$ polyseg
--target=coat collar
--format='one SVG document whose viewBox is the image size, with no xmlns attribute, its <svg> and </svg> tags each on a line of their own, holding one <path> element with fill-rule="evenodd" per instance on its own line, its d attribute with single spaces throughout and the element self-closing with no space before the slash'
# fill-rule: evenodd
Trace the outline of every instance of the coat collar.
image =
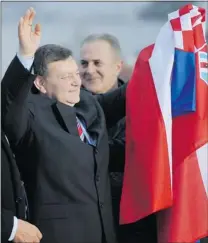
<svg viewBox="0 0 208 243">
<path fill-rule="evenodd" d="M 87 131 L 92 138 L 96 140 L 98 145 L 105 131 L 105 120 L 104 115 L 102 109 L 94 96 L 89 92 L 81 88 L 80 97 L 80 102 L 73 107 L 67 105 L 60 102 L 53 98 L 52 99 L 44 95 L 36 94 L 35 95 L 41 96 L 40 105 L 45 106 L 49 105 L 51 106 L 56 119 L 63 129 L 71 134 L 75 136 L 79 136 L 77 128 L 76 116 L 80 118 L 84 123 Z"/>
</svg>

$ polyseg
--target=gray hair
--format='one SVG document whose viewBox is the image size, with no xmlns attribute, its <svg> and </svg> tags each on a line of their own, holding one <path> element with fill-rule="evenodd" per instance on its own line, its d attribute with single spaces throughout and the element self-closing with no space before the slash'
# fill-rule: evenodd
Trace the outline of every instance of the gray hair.
<svg viewBox="0 0 208 243">
<path fill-rule="evenodd" d="M 115 52 L 118 57 L 121 58 L 121 49 L 120 44 L 118 40 L 115 36 L 112 35 L 107 33 L 102 33 L 104 34 L 93 34 L 89 35 L 82 41 L 81 45 L 82 47 L 85 43 L 94 42 L 92 41 L 97 41 L 102 40 L 100 41 L 105 41 L 110 44 L 110 45 Z"/>
<path fill-rule="evenodd" d="M 47 76 L 48 72 L 48 64 L 56 61 L 65 60 L 71 56 L 72 56 L 72 51 L 64 47 L 58 45 L 52 44 L 46 44 L 48 45 L 44 45 L 38 48 L 35 54 L 34 60 L 33 67 L 34 74 L 42 76 Z"/>
</svg>

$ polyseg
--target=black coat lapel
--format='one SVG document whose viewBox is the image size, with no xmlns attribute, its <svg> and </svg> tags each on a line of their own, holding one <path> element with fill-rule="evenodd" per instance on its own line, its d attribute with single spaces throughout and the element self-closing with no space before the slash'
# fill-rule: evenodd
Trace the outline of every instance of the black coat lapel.
<svg viewBox="0 0 208 243">
<path fill-rule="evenodd" d="M 76 115 L 74 107 L 71 107 L 62 103 L 58 102 L 52 106 L 53 110 L 57 120 L 64 129 L 71 134 L 77 136 L 79 136 L 77 128 L 76 117 Z"/>
<path fill-rule="evenodd" d="M 96 140 L 96 146 L 98 146 L 104 134 L 105 130 L 105 119 L 104 114 L 102 109 L 93 95 L 89 92 L 81 88 L 81 92 L 80 97 L 81 98 L 79 103 L 75 105 L 76 111 L 77 116 L 83 119 L 85 122 L 86 127 L 87 131 L 92 138 Z"/>
<path fill-rule="evenodd" d="M 73 107 L 67 105 L 59 102 L 57 101 L 53 103 L 52 104 L 52 108 L 56 119 L 65 131 L 69 132 L 71 134 L 79 137 L 78 131 L 77 128 L 76 116 L 82 120 L 85 123 L 86 129 L 90 136 L 91 137 L 96 140 L 96 143 L 98 146 L 105 131 L 105 119 L 104 114 L 102 109 L 96 100 L 94 96 L 91 95 L 88 91 L 82 90 L 81 89 L 80 98 L 80 102 L 78 103 Z"/>
</svg>

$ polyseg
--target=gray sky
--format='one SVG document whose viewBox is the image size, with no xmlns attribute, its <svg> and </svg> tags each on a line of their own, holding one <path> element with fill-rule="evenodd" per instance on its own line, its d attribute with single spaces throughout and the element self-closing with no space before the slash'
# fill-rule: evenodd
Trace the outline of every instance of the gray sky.
<svg viewBox="0 0 208 243">
<path fill-rule="evenodd" d="M 19 19 L 25 12 L 28 7 L 34 7 L 37 13 L 35 21 L 41 23 L 43 34 L 41 44 L 46 44 L 51 43 L 64 45 L 72 49 L 76 57 L 79 58 L 79 48 L 81 40 L 87 35 L 91 33 L 101 33 L 105 32 L 113 34 L 119 39 L 122 48 L 124 60 L 130 64 L 134 64 L 139 51 L 146 46 L 154 42 L 157 35 L 160 29 L 165 22 L 168 13 L 177 10 L 184 2 L 175 3 L 173 2 L 101 2 L 27 2 L 15 2 L 2 2 L 2 74 L 4 73 L 8 65 L 15 54 L 18 48 L 17 27 Z M 194 5 L 207 8 L 206 3 L 201 2 Z"/>
</svg>

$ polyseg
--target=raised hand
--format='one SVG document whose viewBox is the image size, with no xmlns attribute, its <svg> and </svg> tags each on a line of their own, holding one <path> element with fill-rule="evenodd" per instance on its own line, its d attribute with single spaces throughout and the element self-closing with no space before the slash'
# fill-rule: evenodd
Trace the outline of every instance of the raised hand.
<svg viewBox="0 0 208 243">
<path fill-rule="evenodd" d="M 26 57 L 30 57 L 35 55 L 34 54 L 38 48 L 40 44 L 41 35 L 41 31 L 40 24 L 36 24 L 34 28 L 34 31 L 32 26 L 35 15 L 36 14 L 33 8 L 31 8 L 27 10 L 25 15 L 24 16 L 20 18 L 19 26 L 18 26 L 19 46 L 20 49 L 19 50 L 21 55 Z"/>
</svg>

